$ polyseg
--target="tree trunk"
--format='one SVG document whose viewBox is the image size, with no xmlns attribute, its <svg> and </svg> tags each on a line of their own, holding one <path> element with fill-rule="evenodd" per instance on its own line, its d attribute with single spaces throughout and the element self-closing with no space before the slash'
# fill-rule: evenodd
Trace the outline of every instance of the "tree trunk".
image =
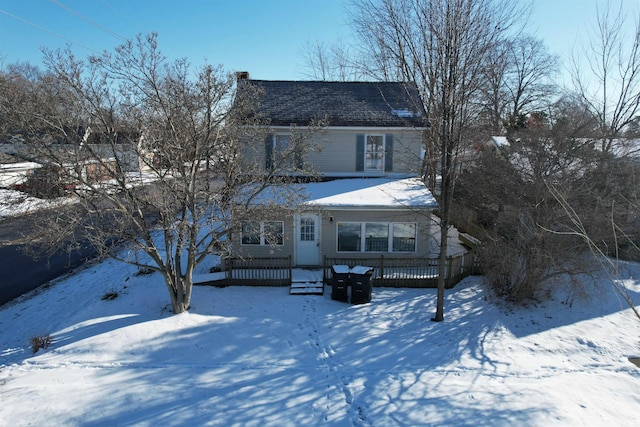
<svg viewBox="0 0 640 427">
<path fill-rule="evenodd" d="M 447 248 L 448 226 L 448 221 L 444 218 L 442 218 L 440 224 L 440 234 L 441 244 L 439 256 L 438 281 L 437 284 L 437 298 L 436 313 L 434 318 L 432 318 L 433 321 L 440 322 L 444 320 L 444 299 L 445 283 L 447 275 Z"/>
<path fill-rule="evenodd" d="M 167 285 L 171 299 L 172 305 L 172 310 L 174 314 L 179 314 L 187 311 L 190 307 L 191 292 L 193 283 L 191 274 L 187 274 L 184 278 L 177 274 L 172 274 L 173 277 L 166 277 Z"/>
</svg>

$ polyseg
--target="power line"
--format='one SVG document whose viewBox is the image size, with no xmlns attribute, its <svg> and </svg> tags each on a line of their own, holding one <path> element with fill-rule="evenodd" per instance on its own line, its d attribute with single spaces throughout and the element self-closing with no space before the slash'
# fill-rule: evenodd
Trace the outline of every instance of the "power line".
<svg viewBox="0 0 640 427">
<path fill-rule="evenodd" d="M 32 22 L 1 9 L 0 8 L 0 13 L 15 19 L 23 23 L 38 29 L 47 33 L 54 36 L 64 40 L 71 44 L 76 45 L 83 48 L 93 52 L 99 54 L 100 52 L 94 49 L 76 42 L 60 34 L 54 32 Z"/>
<path fill-rule="evenodd" d="M 126 41 L 126 38 L 95 22 L 91 20 L 83 15 L 64 5 L 56 0 L 49 0 L 53 3 L 59 7 L 78 17 L 93 26 L 118 39 L 122 41 Z"/>
<path fill-rule="evenodd" d="M 124 14 L 119 10 L 114 7 L 105 0 L 99 0 L 101 4 L 102 4 L 116 14 L 124 21 L 125 21 L 133 27 L 140 27 L 139 22 L 135 20 L 132 19 L 132 17 Z"/>
</svg>

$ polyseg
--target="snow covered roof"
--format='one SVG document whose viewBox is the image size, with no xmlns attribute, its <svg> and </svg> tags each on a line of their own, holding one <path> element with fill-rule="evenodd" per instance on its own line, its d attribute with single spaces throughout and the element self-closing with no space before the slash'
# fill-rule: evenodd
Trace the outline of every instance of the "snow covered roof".
<svg viewBox="0 0 640 427">
<path fill-rule="evenodd" d="M 640 139 L 628 138 L 630 139 L 614 139 L 612 142 L 612 147 L 614 154 L 620 157 L 640 158 Z"/>
<path fill-rule="evenodd" d="M 397 208 L 401 207 L 424 208 L 434 208 L 439 207 L 434 197 L 421 180 L 417 178 L 396 179 L 386 178 L 361 178 L 359 179 L 342 179 L 326 182 L 306 184 L 306 191 L 310 197 L 306 204 L 317 206 L 339 208 Z"/>
<path fill-rule="evenodd" d="M 496 147 L 501 148 L 499 147 L 509 146 L 510 144 L 506 136 L 493 136 L 492 135 L 491 140 Z"/>
<path fill-rule="evenodd" d="M 375 209 L 419 208 L 433 209 L 438 207 L 437 201 L 421 180 L 417 178 L 390 178 L 345 178 L 322 182 L 317 182 L 302 184 L 285 184 L 285 188 L 279 184 L 263 190 L 257 197 L 253 197 L 252 205 L 257 206 L 279 204 L 283 204 L 286 197 L 292 194 L 300 195 L 304 199 L 303 204 L 310 206 L 327 208 L 358 209 L 368 208 Z M 240 200 L 253 193 L 252 187 L 247 187 L 247 192 L 238 196 Z"/>
</svg>

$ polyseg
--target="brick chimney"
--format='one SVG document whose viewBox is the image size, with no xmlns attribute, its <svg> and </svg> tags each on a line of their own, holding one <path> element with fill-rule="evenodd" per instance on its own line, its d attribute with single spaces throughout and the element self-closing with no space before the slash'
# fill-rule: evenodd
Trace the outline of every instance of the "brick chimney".
<svg viewBox="0 0 640 427">
<path fill-rule="evenodd" d="M 235 73 L 237 81 L 245 80 L 249 80 L 250 76 L 248 71 L 239 71 Z"/>
</svg>

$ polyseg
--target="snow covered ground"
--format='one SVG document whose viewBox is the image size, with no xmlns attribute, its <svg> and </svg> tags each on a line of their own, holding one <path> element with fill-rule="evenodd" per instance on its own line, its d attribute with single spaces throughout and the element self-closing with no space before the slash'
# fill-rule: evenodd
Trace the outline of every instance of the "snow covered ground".
<svg viewBox="0 0 640 427">
<path fill-rule="evenodd" d="M 0 221 L 4 218 L 32 213 L 39 210 L 54 208 L 67 203 L 72 203 L 72 198 L 58 198 L 50 200 L 40 199 L 15 190 L 0 188 Z"/>
<path fill-rule="evenodd" d="M 6 217 L 22 215 L 45 209 L 52 209 L 62 205 L 75 203 L 77 200 L 74 196 L 63 197 L 47 200 L 34 197 L 19 191 L 7 188 L 0 188 L 0 220 Z M 127 174 L 127 178 L 130 186 L 146 185 L 155 181 L 158 178 L 149 172 L 132 172 Z M 114 185 L 113 182 L 105 181 L 101 185 Z"/>
<path fill-rule="evenodd" d="M 435 290 L 375 288 L 371 304 L 352 305 L 331 300 L 328 286 L 324 296 L 289 296 L 287 288 L 195 287 L 191 312 L 175 316 L 168 311 L 168 296 L 159 275 L 135 275 L 137 269 L 108 260 L 87 267 L 0 309 L 0 425 L 77 426 L 187 426 L 417 426 L 421 425 L 474 426 L 529 425 L 640 426 L 640 370 L 627 359 L 640 354 L 640 324 L 603 278 L 595 282 L 590 301 L 575 300 L 558 293 L 552 301 L 525 308 L 511 308 L 498 303 L 484 290 L 479 277 L 468 278 L 446 294 L 445 321 L 437 324 L 429 321 L 435 311 Z M 635 304 L 640 305 L 640 264 L 623 264 L 623 280 Z M 50 347 L 32 354 L 29 338 L 50 333 L 55 341 Z M 101 299 L 109 293 L 118 294 L 114 300 Z M 297 269 L 296 275 L 312 273 Z"/>
</svg>

